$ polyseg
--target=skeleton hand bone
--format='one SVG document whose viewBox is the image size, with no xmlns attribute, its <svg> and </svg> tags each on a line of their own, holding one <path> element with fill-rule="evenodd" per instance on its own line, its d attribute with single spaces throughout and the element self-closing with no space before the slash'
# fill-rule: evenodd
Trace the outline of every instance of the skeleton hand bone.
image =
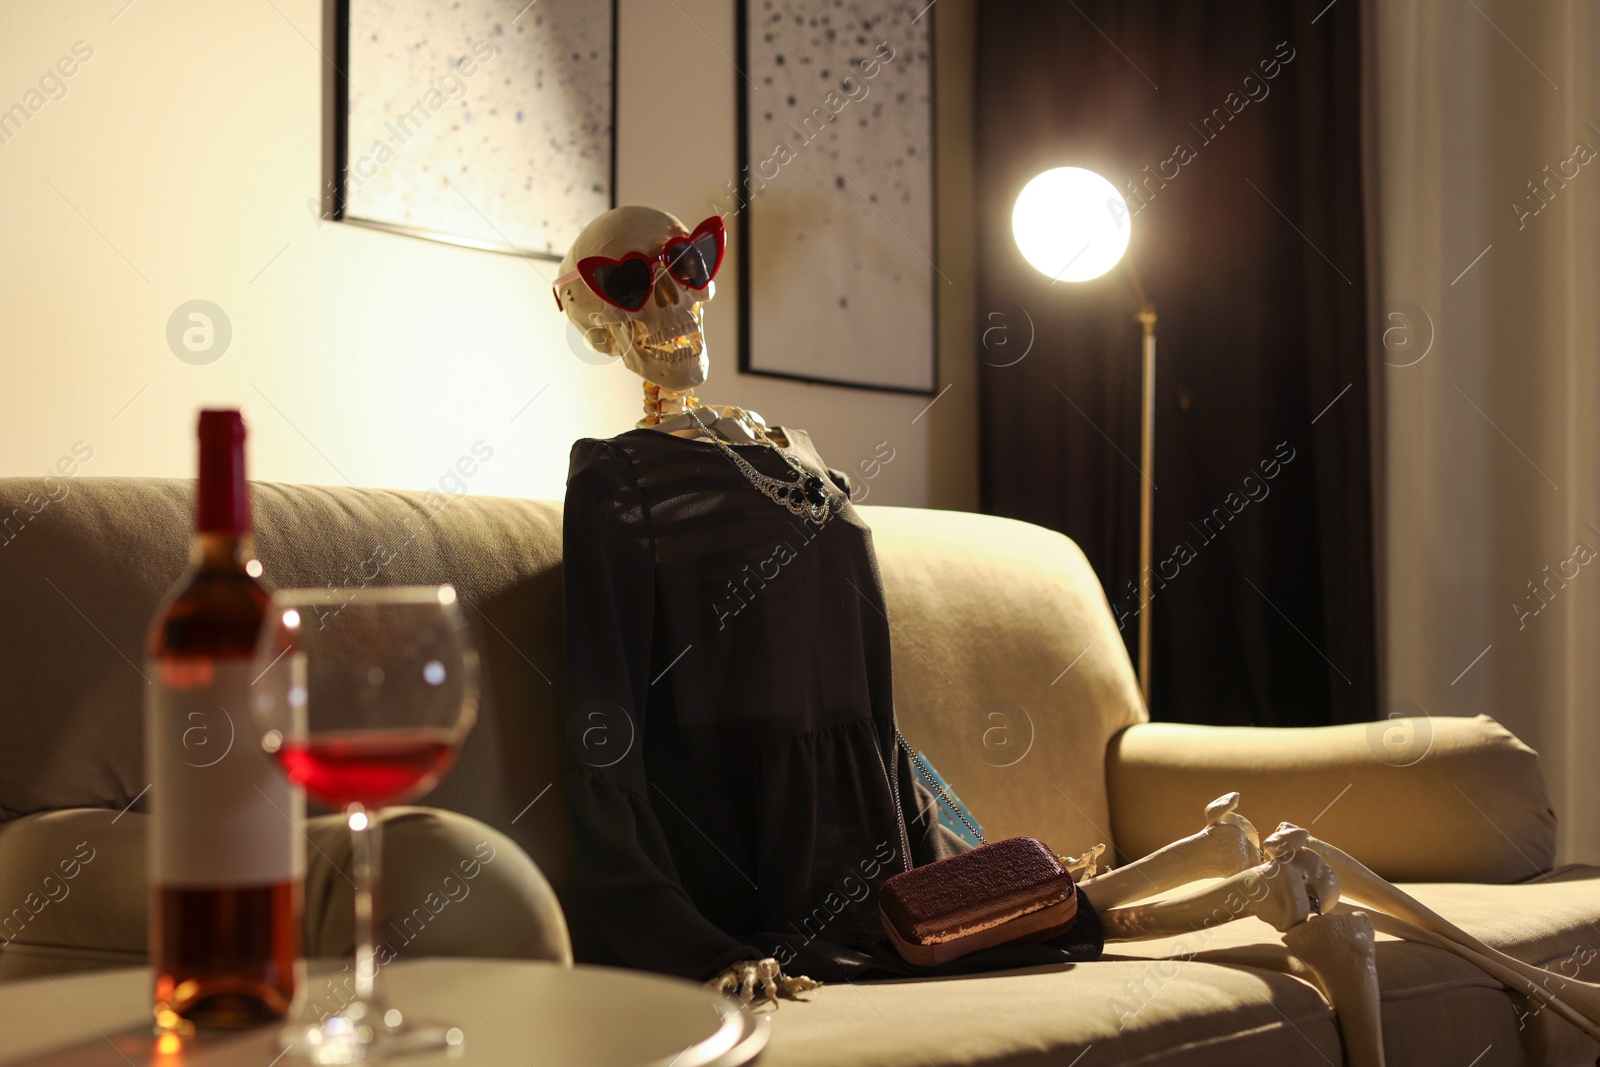
<svg viewBox="0 0 1600 1067">
<path fill-rule="evenodd" d="M 799 994 L 819 987 L 823 984 L 806 976 L 785 976 L 775 958 L 768 957 L 756 960 L 739 961 L 726 968 L 705 984 L 712 990 L 735 999 L 746 1005 L 754 1003 L 771 1003 L 775 1008 L 778 998 L 800 999 Z M 755 994 L 759 986 L 762 995 L 758 1001 Z"/>
<path fill-rule="evenodd" d="M 1087 852 L 1077 857 L 1072 857 L 1058 854 L 1057 858 L 1068 871 L 1076 882 L 1081 882 L 1096 876 L 1100 865 L 1100 857 L 1106 850 L 1107 846 L 1103 843 L 1097 843 Z"/>
</svg>

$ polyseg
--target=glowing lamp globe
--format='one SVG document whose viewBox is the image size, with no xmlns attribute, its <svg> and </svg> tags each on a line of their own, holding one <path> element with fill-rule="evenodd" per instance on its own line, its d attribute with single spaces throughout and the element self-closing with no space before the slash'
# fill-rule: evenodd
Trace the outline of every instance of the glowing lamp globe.
<svg viewBox="0 0 1600 1067">
<path fill-rule="evenodd" d="M 1076 166 L 1047 170 L 1029 181 L 1017 198 L 1012 219 L 1014 236 L 1021 253 L 1034 268 L 1056 280 L 1083 282 L 1098 277 L 1119 263 L 1129 243 L 1131 228 L 1127 205 L 1112 183 L 1098 174 Z"/>
</svg>

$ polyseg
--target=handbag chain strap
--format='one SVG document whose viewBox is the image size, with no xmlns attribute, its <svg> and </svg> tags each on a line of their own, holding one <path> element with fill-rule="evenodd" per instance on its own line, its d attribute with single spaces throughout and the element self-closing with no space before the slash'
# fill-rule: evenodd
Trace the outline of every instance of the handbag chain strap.
<svg viewBox="0 0 1600 1067">
<path fill-rule="evenodd" d="M 956 816 L 983 846 L 990 844 L 981 831 L 967 816 L 961 805 L 956 802 L 919 754 L 914 751 L 905 737 L 896 726 L 895 733 L 898 744 L 906 753 L 913 764 L 920 769 L 929 786 L 938 793 Z"/>
</svg>

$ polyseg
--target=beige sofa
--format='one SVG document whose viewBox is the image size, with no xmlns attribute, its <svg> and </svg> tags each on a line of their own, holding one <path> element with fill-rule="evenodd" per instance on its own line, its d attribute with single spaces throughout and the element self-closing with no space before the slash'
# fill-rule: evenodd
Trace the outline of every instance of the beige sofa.
<svg viewBox="0 0 1600 1067">
<path fill-rule="evenodd" d="M 1263 830 L 1289 819 L 1340 845 L 1483 939 L 1529 960 L 1600 978 L 1600 869 L 1553 870 L 1554 822 L 1535 754 L 1487 717 L 1288 731 L 1148 725 L 1125 652 L 1094 574 L 1070 540 L 1036 527 L 980 515 L 868 507 L 893 619 L 896 701 L 904 730 L 960 792 L 993 837 L 1029 832 L 1073 853 L 1103 841 L 1132 856 L 1200 828 L 1204 802 L 1232 788 Z M 0 980 L 136 962 L 143 956 L 141 642 L 157 601 L 185 564 L 191 483 L 166 480 L 0 480 L 0 913 Z M 254 488 L 259 551 L 269 581 L 280 586 L 454 581 L 468 604 L 488 663 L 485 712 L 456 769 L 426 802 L 451 813 L 412 810 L 397 818 L 387 850 L 386 918 L 402 928 L 452 854 L 488 840 L 498 849 L 471 896 L 440 911 L 401 953 L 566 958 L 566 932 L 549 886 L 566 883 L 559 504 L 523 500 L 258 483 Z M 1341 1063 L 1336 1020 L 1266 925 L 1249 918 L 1181 940 L 1110 947 L 1104 961 L 965 979 L 830 986 L 778 1012 L 764 1065 L 1127 1064 Z M 1378 948 L 1389 1064 L 1593 1064 L 1595 1045 L 1451 955 L 1386 940 Z M 309 951 L 334 954 L 349 948 L 348 889 L 334 869 L 346 860 L 337 826 L 315 825 L 307 898 Z M 39 881 L 84 840 L 96 851 L 65 893 L 43 898 Z"/>
</svg>

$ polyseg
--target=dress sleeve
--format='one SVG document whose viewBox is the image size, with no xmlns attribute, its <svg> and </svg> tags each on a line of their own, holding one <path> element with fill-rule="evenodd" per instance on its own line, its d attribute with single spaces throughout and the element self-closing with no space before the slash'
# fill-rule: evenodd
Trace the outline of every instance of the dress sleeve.
<svg viewBox="0 0 1600 1067">
<path fill-rule="evenodd" d="M 574 932 L 593 940 L 598 960 L 695 979 L 709 978 L 731 963 L 764 955 L 718 929 L 700 913 L 679 882 L 665 836 L 649 802 L 649 784 L 643 753 L 655 598 L 654 555 L 646 504 L 628 461 L 606 441 L 580 440 L 572 450 L 563 521 L 569 796 L 573 842 L 573 909 L 579 912 Z"/>
</svg>

